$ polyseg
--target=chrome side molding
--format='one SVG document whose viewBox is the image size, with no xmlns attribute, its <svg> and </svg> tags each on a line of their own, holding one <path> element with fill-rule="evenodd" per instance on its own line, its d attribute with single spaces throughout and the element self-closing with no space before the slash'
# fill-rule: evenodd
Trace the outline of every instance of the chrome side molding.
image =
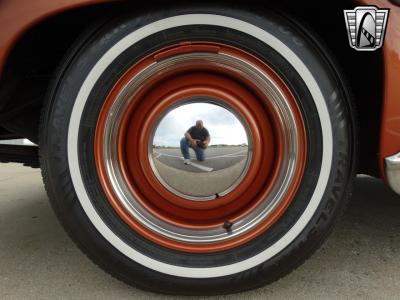
<svg viewBox="0 0 400 300">
<path fill-rule="evenodd" d="M 385 158 L 385 170 L 387 181 L 392 190 L 396 192 L 396 193 L 400 195 L 400 152 L 398 153 L 393 155 Z"/>
</svg>

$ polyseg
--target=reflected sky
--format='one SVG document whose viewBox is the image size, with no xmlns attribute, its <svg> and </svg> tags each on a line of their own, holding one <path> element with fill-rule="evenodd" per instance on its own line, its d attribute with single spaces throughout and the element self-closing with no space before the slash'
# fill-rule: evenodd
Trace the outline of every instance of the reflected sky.
<svg viewBox="0 0 400 300">
<path fill-rule="evenodd" d="M 184 136 L 184 134 L 190 127 L 195 125 L 196 120 L 203 120 L 205 126 L 208 130 L 211 137 L 211 141 L 210 145 L 223 144 L 232 145 L 247 144 L 247 135 L 240 121 L 230 112 L 224 108 L 213 104 L 203 103 L 194 103 L 181 106 L 168 113 L 160 123 L 156 131 L 153 144 L 159 146 L 170 146 L 174 147 L 179 146 L 180 139 Z"/>
</svg>

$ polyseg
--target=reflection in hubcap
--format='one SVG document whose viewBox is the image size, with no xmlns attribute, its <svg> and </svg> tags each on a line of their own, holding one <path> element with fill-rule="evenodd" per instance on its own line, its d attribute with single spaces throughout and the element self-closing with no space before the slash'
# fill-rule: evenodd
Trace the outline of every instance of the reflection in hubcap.
<svg viewBox="0 0 400 300">
<path fill-rule="evenodd" d="M 150 163 L 156 176 L 165 187 L 177 195 L 187 199 L 200 201 L 211 200 L 225 195 L 234 189 L 244 177 L 251 161 L 251 146 L 249 150 L 249 129 L 243 125 L 243 120 L 213 99 L 197 97 L 199 98 L 189 100 L 190 104 L 182 105 L 169 110 L 160 121 L 155 131 L 153 139 L 150 139 L 149 152 Z"/>
</svg>

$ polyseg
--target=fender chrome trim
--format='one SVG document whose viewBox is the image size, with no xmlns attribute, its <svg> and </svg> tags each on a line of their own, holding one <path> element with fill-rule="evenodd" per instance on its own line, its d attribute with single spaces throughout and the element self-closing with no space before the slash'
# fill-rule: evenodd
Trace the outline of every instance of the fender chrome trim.
<svg viewBox="0 0 400 300">
<path fill-rule="evenodd" d="M 386 157 L 385 160 L 385 174 L 389 185 L 393 191 L 400 195 L 400 152 L 398 152 L 398 153 L 391 156 Z"/>
</svg>

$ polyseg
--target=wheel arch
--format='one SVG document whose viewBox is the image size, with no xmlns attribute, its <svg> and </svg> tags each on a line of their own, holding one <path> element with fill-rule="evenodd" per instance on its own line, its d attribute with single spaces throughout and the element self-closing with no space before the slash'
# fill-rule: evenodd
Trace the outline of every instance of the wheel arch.
<svg viewBox="0 0 400 300">
<path fill-rule="evenodd" d="M 92 24 L 98 23 L 107 16 L 106 11 L 110 12 L 117 9 L 119 3 L 105 3 L 110 0 L 77 0 L 73 1 L 42 1 L 34 5 L 29 3 L 22 5 L 17 1 L 0 4 L 0 23 L 5 29 L 0 37 L 1 48 L 0 49 L 0 126 L 5 130 L 12 133 L 16 136 L 24 137 L 36 141 L 40 111 L 46 91 L 57 68 L 64 56 L 82 33 L 88 30 Z M 10 21 L 9 15 L 16 16 L 15 20 Z M 29 10 L 29 14 L 23 13 Z"/>
</svg>

